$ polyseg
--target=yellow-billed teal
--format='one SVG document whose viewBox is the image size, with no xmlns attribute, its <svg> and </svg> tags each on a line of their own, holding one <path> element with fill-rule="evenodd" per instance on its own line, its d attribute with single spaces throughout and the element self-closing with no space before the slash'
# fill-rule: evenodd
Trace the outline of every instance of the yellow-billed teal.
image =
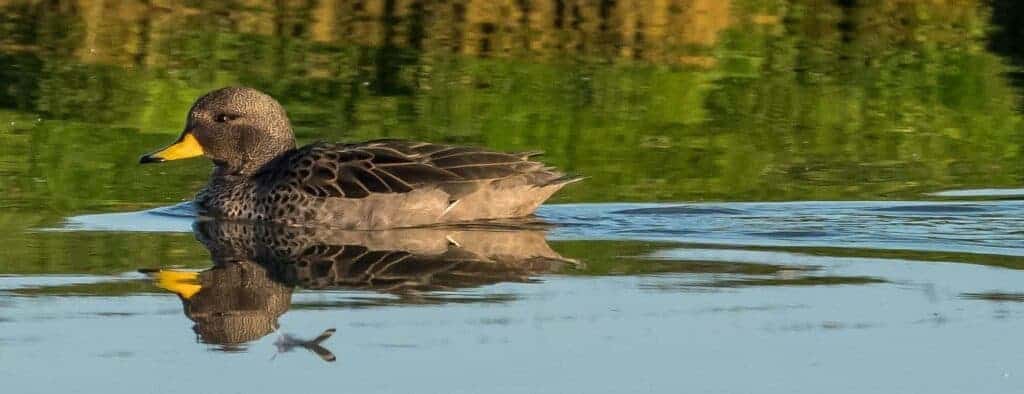
<svg viewBox="0 0 1024 394">
<path fill-rule="evenodd" d="M 208 185 L 198 193 L 194 201 L 202 215 L 235 220 L 271 221 L 292 224 L 323 224 L 352 229 L 378 229 L 521 217 L 531 215 L 538 206 L 566 184 L 579 180 L 531 159 L 536 153 L 502 153 L 479 148 L 399 140 L 378 140 L 359 143 L 318 143 L 296 148 L 293 132 L 284 108 L 270 96 L 254 89 L 233 87 L 216 90 L 199 98 L 190 109 L 184 131 L 174 144 L 139 159 L 142 164 L 202 156 L 212 159 L 215 167 Z"/>
</svg>

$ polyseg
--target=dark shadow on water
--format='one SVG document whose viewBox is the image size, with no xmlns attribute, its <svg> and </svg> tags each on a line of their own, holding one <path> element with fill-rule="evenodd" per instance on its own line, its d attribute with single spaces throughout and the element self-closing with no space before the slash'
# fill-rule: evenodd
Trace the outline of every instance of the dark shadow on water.
<svg viewBox="0 0 1024 394">
<path fill-rule="evenodd" d="M 884 279 L 872 277 L 858 276 L 805 276 L 807 277 L 789 278 L 742 279 L 740 280 L 726 280 L 703 284 L 700 286 L 717 287 L 748 287 L 771 286 L 823 286 L 846 285 L 860 285 L 886 283 Z"/>
<path fill-rule="evenodd" d="M 881 212 L 916 213 L 927 214 L 965 213 L 973 213 L 990 211 L 991 210 L 983 206 L 954 204 L 929 204 L 925 205 L 899 205 L 874 208 L 870 210 Z"/>
<path fill-rule="evenodd" d="M 989 301 L 996 302 L 1024 302 L 1024 293 L 991 292 L 981 292 L 977 293 L 965 293 L 961 294 L 961 298 L 968 299 Z"/>
<path fill-rule="evenodd" d="M 492 294 L 471 294 L 449 293 L 434 291 L 419 292 L 387 293 L 372 297 L 364 297 L 333 301 L 294 302 L 290 310 L 317 310 L 340 309 L 361 309 L 383 307 L 406 306 L 451 305 L 466 304 L 497 304 L 513 302 L 519 299 L 519 295 L 506 293 Z"/>
<path fill-rule="evenodd" d="M 60 285 L 52 285 L 36 287 L 30 287 L 13 290 L 13 294 L 28 296 L 92 296 L 115 297 L 149 293 L 160 293 L 159 289 L 154 288 L 150 280 L 139 279 L 137 280 L 126 280 L 106 281 L 91 283 L 75 283 Z"/>
<path fill-rule="evenodd" d="M 613 214 L 634 215 L 735 215 L 744 214 L 744 211 L 737 209 L 717 207 L 683 206 L 673 206 L 629 209 L 612 212 Z"/>
<path fill-rule="evenodd" d="M 782 231 L 762 232 L 754 232 L 746 233 L 747 235 L 763 237 L 778 238 L 815 238 L 826 237 L 835 235 L 834 233 L 823 231 L 790 231 L 780 230 Z"/>
</svg>

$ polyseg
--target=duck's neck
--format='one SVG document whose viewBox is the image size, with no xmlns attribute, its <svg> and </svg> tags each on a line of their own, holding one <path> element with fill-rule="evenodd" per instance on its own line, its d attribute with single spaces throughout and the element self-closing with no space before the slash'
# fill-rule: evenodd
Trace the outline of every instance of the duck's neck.
<svg viewBox="0 0 1024 394">
<path fill-rule="evenodd" d="M 222 162 L 216 162 L 214 170 L 207 185 L 196 195 L 195 200 L 202 214 L 221 218 L 250 220 L 255 219 L 262 219 L 266 216 L 265 207 L 256 204 L 257 188 L 261 186 L 259 173 L 266 167 L 273 167 L 276 160 L 286 160 L 289 153 L 294 151 L 294 142 L 290 145 L 277 145 L 283 147 L 273 154 L 268 152 L 245 161 L 243 165 L 234 165 Z"/>
<path fill-rule="evenodd" d="M 221 161 L 215 160 L 215 169 L 212 177 L 228 177 L 235 176 L 248 177 L 258 172 L 269 163 L 295 149 L 295 140 L 289 128 L 287 131 L 263 135 L 255 142 L 240 142 L 240 148 L 241 154 L 231 156 Z"/>
<path fill-rule="evenodd" d="M 197 195 L 194 200 L 201 214 L 209 216 L 227 219 L 249 219 L 255 199 L 255 185 L 248 181 L 249 177 L 235 174 L 219 174 L 216 169 L 208 184 Z"/>
</svg>

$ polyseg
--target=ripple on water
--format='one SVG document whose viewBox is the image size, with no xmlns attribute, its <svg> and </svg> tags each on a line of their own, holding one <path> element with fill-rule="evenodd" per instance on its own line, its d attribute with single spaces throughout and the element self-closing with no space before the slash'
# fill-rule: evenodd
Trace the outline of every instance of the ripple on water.
<svg viewBox="0 0 1024 394">
<path fill-rule="evenodd" d="M 628 209 L 610 212 L 614 214 L 629 215 L 735 215 L 744 214 L 744 211 L 738 209 L 710 206 L 688 205 L 673 205 L 671 206 Z"/>
<path fill-rule="evenodd" d="M 790 231 L 782 230 L 780 231 L 755 232 L 745 233 L 747 235 L 757 237 L 766 237 L 773 238 L 771 237 L 786 238 L 820 238 L 832 236 L 834 234 L 827 231 L 817 231 L 813 230 L 797 231 Z"/>
<path fill-rule="evenodd" d="M 943 191 L 929 194 L 932 196 L 941 197 L 958 197 L 962 198 L 971 197 L 1024 197 L 1024 188 L 1018 188 L 996 189 L 989 188 L 985 189 L 975 189 L 955 190 Z"/>
<path fill-rule="evenodd" d="M 1017 200 L 969 202 L 829 202 L 751 203 L 718 203 L 678 205 L 626 204 L 586 204 L 545 206 L 539 214 L 552 223 L 587 223 L 585 227 L 557 227 L 553 234 L 555 238 L 580 239 L 633 239 L 733 245 L 744 247 L 769 246 L 802 247 L 837 247 L 868 251 L 875 250 L 909 250 L 929 252 L 949 252 L 1015 256 L 1024 256 L 1024 238 L 1019 235 L 1024 225 L 1024 202 Z M 660 215 L 656 212 L 675 213 Z"/>
<path fill-rule="evenodd" d="M 608 239 L 720 244 L 740 246 L 835 247 L 865 250 L 906 250 L 1024 256 L 1024 237 L 1020 236 L 1024 223 L 1024 202 L 1017 200 L 969 202 L 822 202 L 662 204 L 582 204 L 546 205 L 537 213 L 542 219 L 557 226 L 549 235 L 554 239 L 602 240 Z M 73 216 L 58 231 L 148 231 L 191 232 L 195 212 L 190 203 L 140 212 Z"/>
<path fill-rule="evenodd" d="M 871 211 L 882 212 L 912 213 L 929 214 L 971 213 L 984 212 L 990 211 L 987 207 L 973 204 L 923 204 L 921 205 L 901 205 L 881 207 L 870 209 Z"/>
<path fill-rule="evenodd" d="M 191 201 L 170 206 L 156 208 L 142 211 L 98 214 L 80 215 L 67 218 L 60 227 L 41 229 L 45 231 L 99 231 L 122 232 L 191 232 L 193 222 L 198 215 Z"/>
<path fill-rule="evenodd" d="M 816 357 L 840 354 L 825 364 L 845 365 L 847 348 L 865 349 L 872 354 L 907 354 L 884 370 L 942 359 L 949 346 L 929 354 L 936 342 L 963 347 L 958 354 L 991 356 L 1000 352 L 979 350 L 977 343 L 983 339 L 996 351 L 1007 347 L 998 335 L 1024 322 L 1021 286 L 1024 281 L 1024 203 L 1015 200 L 986 202 L 823 202 L 716 204 L 589 204 L 545 206 L 538 215 L 552 224 L 550 248 L 581 262 L 558 271 L 537 271 L 536 277 L 502 276 L 499 282 L 471 288 L 455 287 L 475 271 L 464 270 L 442 290 L 395 293 L 364 289 L 284 289 L 290 310 L 269 317 L 286 329 L 308 332 L 342 324 L 346 334 L 334 338 L 349 367 L 382 358 L 382 352 L 417 353 L 424 360 L 443 359 L 462 360 L 467 348 L 499 358 L 526 355 L 509 365 L 534 365 L 552 344 L 611 351 L 586 355 L 585 360 L 606 360 L 624 345 L 632 349 L 649 341 L 645 352 L 661 360 L 679 361 L 679 348 L 692 355 L 698 368 L 722 355 L 770 354 L 758 365 L 776 365 L 778 354 L 793 353 L 798 367 L 806 363 L 807 335 L 792 332 L 813 332 L 816 343 L 834 343 L 835 348 L 815 353 Z M 150 295 L 159 288 L 136 276 L 0 279 L 0 287 L 15 304 L 3 313 L 17 324 L 0 322 L 7 338 L 22 338 L 46 330 L 60 335 L 28 345 L 9 341 L 2 344 L 20 360 L 36 360 L 20 354 L 58 354 L 73 337 L 80 365 L 113 366 L 163 362 L 166 354 L 183 355 L 198 370 L 213 370 L 231 359 L 210 357 L 206 347 L 195 346 L 198 323 L 193 310 L 176 295 Z M 81 231 L 192 231 L 192 218 L 185 207 L 70 218 L 67 225 Z M 216 349 L 235 352 L 248 351 L 264 365 L 273 336 Z M 879 339 L 896 338 L 919 348 L 892 352 L 892 341 Z M 952 326 L 958 329 L 913 331 L 923 324 Z M 162 257 L 160 265 L 183 263 L 179 254 Z M 734 372 L 732 357 L 723 357 L 721 369 Z M 843 331 L 858 330 L 871 329 L 873 335 L 848 335 Z M 1008 350 L 999 363 L 1012 363 L 1016 354 Z M 46 371 L 45 362 L 36 362 L 30 369 Z M 379 370 L 407 355 L 392 356 Z M 521 346 L 537 346 L 537 351 L 517 351 Z M 251 302 L 230 302 L 229 306 L 249 306 Z M 206 292 L 217 288 L 214 282 L 206 282 Z M 296 370 L 308 370 L 308 364 L 296 364 Z M 773 375 L 793 370 L 789 365 Z M 540 331 L 538 343 L 529 342 Z M 290 365 L 279 360 L 275 368 Z"/>
</svg>

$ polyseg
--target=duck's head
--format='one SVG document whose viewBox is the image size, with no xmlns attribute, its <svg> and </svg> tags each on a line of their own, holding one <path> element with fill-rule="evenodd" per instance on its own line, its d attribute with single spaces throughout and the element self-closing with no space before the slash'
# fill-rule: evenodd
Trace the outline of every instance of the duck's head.
<svg viewBox="0 0 1024 394">
<path fill-rule="evenodd" d="M 222 175 L 250 174 L 274 158 L 295 147 L 294 136 L 284 108 L 270 96 L 252 88 L 230 87 L 213 91 L 199 98 L 190 109 L 184 130 L 176 142 L 167 147 L 141 157 L 139 163 L 153 163 L 202 156 L 210 158 L 216 164 L 216 173 Z"/>
</svg>

